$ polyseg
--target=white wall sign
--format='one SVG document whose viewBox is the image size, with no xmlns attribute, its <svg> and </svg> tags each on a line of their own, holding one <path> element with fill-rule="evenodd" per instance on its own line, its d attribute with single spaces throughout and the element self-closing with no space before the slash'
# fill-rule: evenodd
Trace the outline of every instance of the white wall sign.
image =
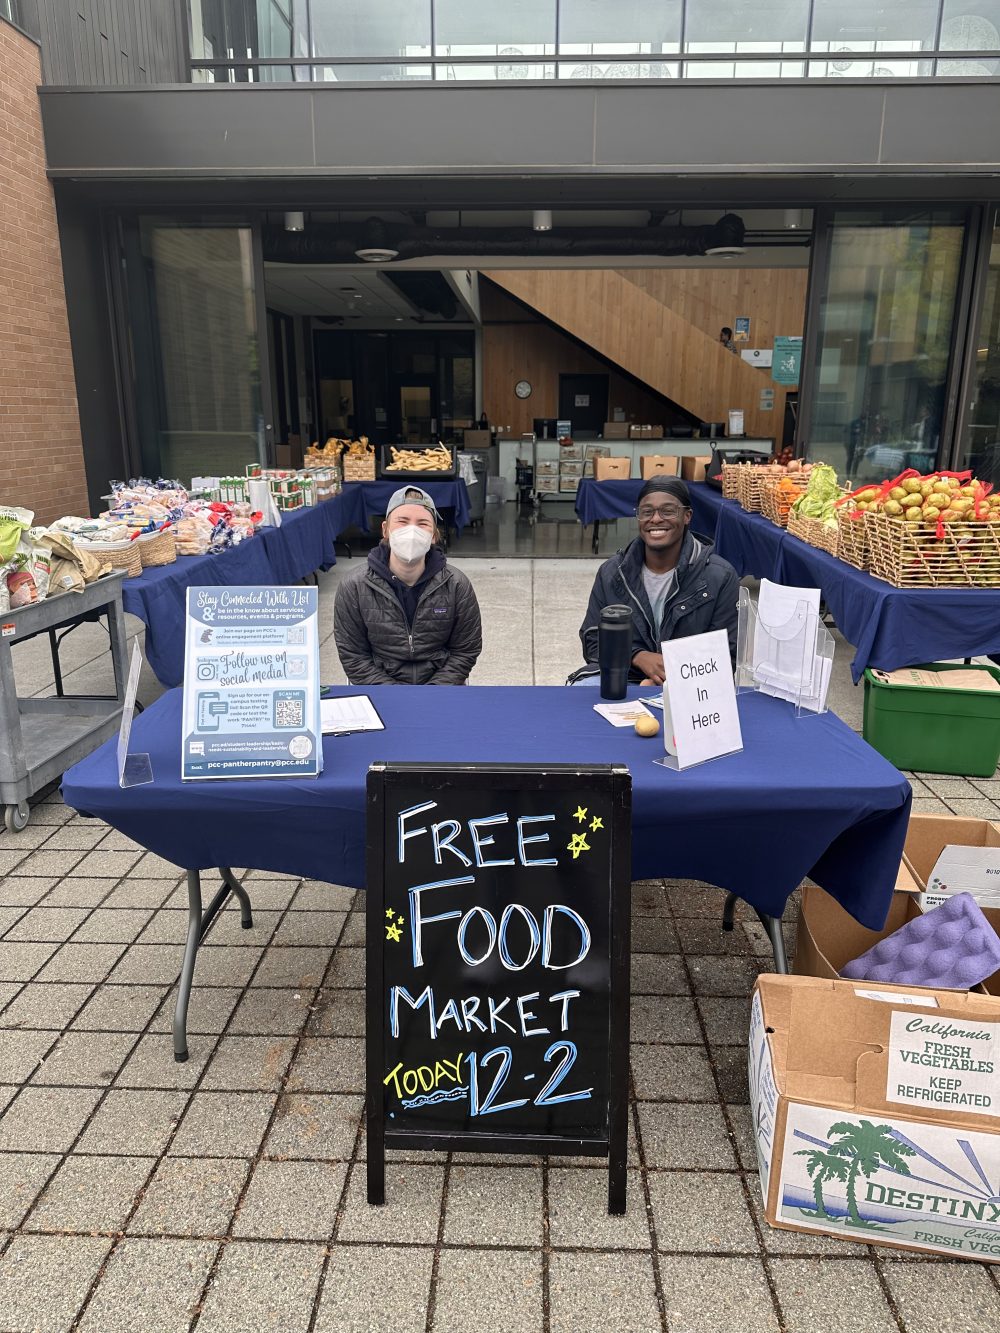
<svg viewBox="0 0 1000 1333">
<path fill-rule="evenodd" d="M 667 751 L 666 766 L 681 769 L 743 749 L 727 633 L 722 629 L 705 634 L 663 642 L 662 647 L 665 678 L 663 690 L 665 747 Z"/>
<path fill-rule="evenodd" d="M 754 366 L 762 368 L 771 368 L 773 354 L 772 349 L 742 349 L 740 353 L 742 360 Z"/>
</svg>

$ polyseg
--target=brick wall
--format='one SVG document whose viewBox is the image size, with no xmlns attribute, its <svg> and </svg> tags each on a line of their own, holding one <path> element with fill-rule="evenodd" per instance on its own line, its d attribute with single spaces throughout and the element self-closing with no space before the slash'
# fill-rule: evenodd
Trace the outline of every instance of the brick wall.
<svg viewBox="0 0 1000 1333">
<path fill-rule="evenodd" d="M 42 81 L 38 46 L 0 19 L 0 323 L 0 504 L 18 504 L 35 510 L 36 523 L 47 523 L 65 514 L 86 514 L 88 505 L 83 454 L 54 200 L 45 172 L 45 154 L 36 87 Z"/>
</svg>

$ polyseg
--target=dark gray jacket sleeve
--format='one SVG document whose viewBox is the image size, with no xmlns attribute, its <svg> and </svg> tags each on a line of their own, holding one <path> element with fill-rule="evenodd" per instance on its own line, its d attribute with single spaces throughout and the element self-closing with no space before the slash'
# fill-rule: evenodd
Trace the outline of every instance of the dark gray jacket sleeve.
<svg viewBox="0 0 1000 1333">
<path fill-rule="evenodd" d="M 598 633 L 601 611 L 606 603 L 603 574 L 603 565 L 598 571 L 593 584 L 585 616 L 579 632 L 585 662 L 597 664 L 598 660 Z"/>
<path fill-rule="evenodd" d="M 473 586 L 466 576 L 459 571 L 452 569 L 455 613 L 452 633 L 448 646 L 448 660 L 426 683 L 437 685 L 456 685 L 465 683 L 482 651 L 481 613 Z"/>
<path fill-rule="evenodd" d="M 360 606 L 362 576 L 350 578 L 340 585 L 337 592 L 334 613 L 334 635 L 339 657 L 350 684 L 396 684 L 395 679 L 376 666 Z"/>
</svg>

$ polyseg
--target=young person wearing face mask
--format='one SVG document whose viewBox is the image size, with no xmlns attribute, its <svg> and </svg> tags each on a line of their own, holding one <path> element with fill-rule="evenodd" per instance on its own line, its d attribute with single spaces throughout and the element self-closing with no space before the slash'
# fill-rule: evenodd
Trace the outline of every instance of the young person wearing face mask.
<svg viewBox="0 0 1000 1333">
<path fill-rule="evenodd" d="M 382 541 L 369 554 L 366 568 L 347 578 L 338 588 L 334 616 L 335 640 L 342 665 L 351 684 L 464 684 L 482 650 L 481 617 L 476 595 L 467 576 L 449 566 L 436 540 L 439 516 L 429 494 L 416 486 L 404 486 L 391 495 L 382 529 Z"/>
<path fill-rule="evenodd" d="M 731 657 L 735 658 L 739 579 L 733 567 L 713 551 L 712 542 L 690 533 L 690 493 L 683 479 L 659 475 L 646 481 L 639 494 L 636 511 L 639 533 L 627 546 L 602 564 L 597 574 L 580 634 L 587 666 L 574 674 L 574 682 L 593 679 L 598 668 L 598 629 L 602 607 L 613 604 L 628 605 L 632 612 L 632 652 L 630 681 L 663 684 L 662 642 L 725 628 L 729 638 Z"/>
</svg>

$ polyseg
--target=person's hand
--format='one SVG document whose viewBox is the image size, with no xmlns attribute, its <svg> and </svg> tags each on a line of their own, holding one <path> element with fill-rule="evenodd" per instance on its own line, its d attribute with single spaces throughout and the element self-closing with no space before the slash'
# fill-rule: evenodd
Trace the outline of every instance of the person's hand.
<svg viewBox="0 0 1000 1333">
<path fill-rule="evenodd" d="M 665 678 L 662 654 L 644 651 L 635 654 L 632 660 L 632 665 L 644 675 L 652 684 L 659 685 L 663 684 Z"/>
</svg>

